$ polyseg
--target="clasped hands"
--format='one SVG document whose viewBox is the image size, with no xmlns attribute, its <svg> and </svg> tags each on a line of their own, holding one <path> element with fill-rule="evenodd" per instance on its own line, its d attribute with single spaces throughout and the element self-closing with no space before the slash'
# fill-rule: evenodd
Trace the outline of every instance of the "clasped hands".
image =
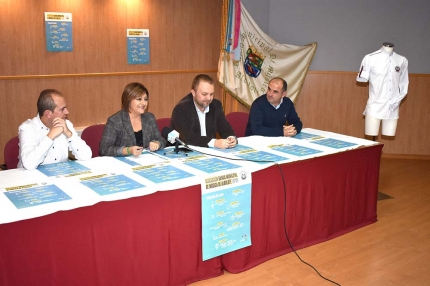
<svg viewBox="0 0 430 286">
<path fill-rule="evenodd" d="M 226 139 L 217 139 L 214 143 L 214 147 L 221 149 L 226 149 L 235 147 L 237 143 L 236 137 L 232 136 L 230 136 Z"/>
<path fill-rule="evenodd" d="M 297 133 L 296 129 L 295 129 L 294 125 L 290 124 L 292 125 L 284 125 L 283 128 L 283 133 L 285 137 L 291 137 L 296 135 Z"/>
<path fill-rule="evenodd" d="M 54 118 L 54 120 L 52 122 L 52 126 L 49 133 L 48 132 L 48 137 L 53 140 L 59 136 L 59 135 L 63 134 L 68 138 L 70 138 L 72 136 L 72 132 L 69 130 L 66 124 L 66 120 L 61 118 Z"/>
</svg>

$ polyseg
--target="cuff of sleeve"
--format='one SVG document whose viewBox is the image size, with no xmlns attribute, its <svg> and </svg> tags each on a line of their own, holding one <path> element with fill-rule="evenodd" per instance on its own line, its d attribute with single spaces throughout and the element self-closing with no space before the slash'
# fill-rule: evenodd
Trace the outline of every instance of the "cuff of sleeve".
<svg viewBox="0 0 430 286">
<path fill-rule="evenodd" d="M 369 78 L 369 73 L 366 71 L 361 71 L 358 75 L 356 79 L 359 82 L 367 82 Z"/>
<path fill-rule="evenodd" d="M 66 137 L 68 142 L 70 143 L 74 141 L 77 135 L 75 135 L 72 131 L 71 133 L 72 135 L 71 136 L 67 138 L 67 135 Z"/>
<path fill-rule="evenodd" d="M 118 148 L 117 151 L 117 155 L 120 156 L 126 156 L 128 155 L 124 155 L 122 152 L 122 149 L 126 146 L 122 146 Z"/>
<path fill-rule="evenodd" d="M 213 148 L 215 143 L 216 139 L 212 139 L 210 140 L 212 141 L 208 142 L 208 146 Z"/>
</svg>

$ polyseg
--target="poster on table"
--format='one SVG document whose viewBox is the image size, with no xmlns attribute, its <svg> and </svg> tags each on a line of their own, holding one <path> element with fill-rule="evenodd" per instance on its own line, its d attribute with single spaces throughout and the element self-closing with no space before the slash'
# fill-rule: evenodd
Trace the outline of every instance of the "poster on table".
<svg viewBox="0 0 430 286">
<path fill-rule="evenodd" d="M 301 156 L 306 156 L 323 152 L 323 151 L 310 148 L 303 146 L 292 144 L 276 144 L 274 145 L 269 145 L 268 148 L 278 151 L 296 156 L 303 157 Z"/>
<path fill-rule="evenodd" d="M 120 192 L 128 191 L 146 187 L 144 185 L 135 181 L 126 176 L 122 174 L 101 174 L 98 175 L 80 178 L 80 183 L 89 188 L 101 196 L 108 195 Z"/>
<path fill-rule="evenodd" d="M 251 211 L 251 172 L 241 168 L 242 169 L 225 171 L 203 177 L 201 185 L 202 200 L 202 257 L 203 261 L 246 247 L 251 245 L 250 227 Z"/>
<path fill-rule="evenodd" d="M 203 156 L 197 156 L 183 160 L 182 163 L 195 169 L 200 170 L 206 173 L 215 173 L 221 171 L 227 170 L 231 170 L 236 168 L 240 168 L 240 166 L 217 158 L 208 158 L 207 156 L 201 155 Z"/>
<path fill-rule="evenodd" d="M 149 29 L 127 29 L 127 52 L 128 64 L 150 64 L 149 36 Z"/>
<path fill-rule="evenodd" d="M 61 52 L 65 51 L 68 52 L 73 51 L 72 23 L 72 14 L 70 13 L 49 12 L 45 12 L 45 21 L 46 43 L 46 47 L 48 52 Z"/>
<path fill-rule="evenodd" d="M 167 162 L 163 163 L 141 166 L 133 167 L 132 170 L 133 172 L 154 183 L 158 184 L 188 178 L 193 177 L 194 175 L 183 170 L 177 167 L 170 165 L 170 161 L 165 161 Z"/>
<path fill-rule="evenodd" d="M 90 174 L 91 170 L 83 165 L 76 161 L 68 160 L 70 161 L 56 163 L 52 164 L 40 165 L 37 168 L 37 170 L 49 177 L 54 177 L 58 178 L 63 177 L 71 177 L 80 175 L 85 174 Z"/>
<path fill-rule="evenodd" d="M 253 149 L 249 150 L 247 150 L 236 153 L 235 155 L 245 160 L 246 160 L 260 164 L 270 164 L 282 162 L 283 162 L 290 159 L 289 158 L 281 156 L 264 151 L 257 151 Z"/>
<path fill-rule="evenodd" d="M 14 204 L 17 209 L 19 209 L 37 206 L 44 204 L 62 201 L 71 199 L 70 197 L 54 184 L 48 184 L 45 182 L 41 183 L 36 183 L 25 185 L 15 186 L 6 188 L 4 193 L 9 200 Z"/>
</svg>

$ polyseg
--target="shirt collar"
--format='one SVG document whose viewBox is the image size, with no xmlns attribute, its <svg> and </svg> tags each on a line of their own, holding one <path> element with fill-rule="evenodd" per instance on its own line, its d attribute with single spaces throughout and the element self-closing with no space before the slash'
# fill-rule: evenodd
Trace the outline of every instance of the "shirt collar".
<svg viewBox="0 0 430 286">
<path fill-rule="evenodd" d="M 283 103 L 283 97 L 282 97 L 279 104 L 275 106 L 271 104 L 275 109 L 279 109 L 280 105 Z"/>
<path fill-rule="evenodd" d="M 209 112 L 209 106 L 206 107 L 203 112 L 198 108 L 194 101 L 193 102 L 194 104 L 197 112 L 199 113 L 197 114 L 205 114 Z"/>
<path fill-rule="evenodd" d="M 379 49 L 383 52 L 382 53 L 388 56 L 392 56 L 394 51 L 394 50 L 390 52 L 385 51 L 383 48 Z"/>
<path fill-rule="evenodd" d="M 41 120 L 39 115 L 37 115 L 35 119 L 35 121 L 38 127 L 40 127 L 40 129 L 45 130 L 49 130 L 49 128 L 45 126 L 43 122 Z"/>
</svg>

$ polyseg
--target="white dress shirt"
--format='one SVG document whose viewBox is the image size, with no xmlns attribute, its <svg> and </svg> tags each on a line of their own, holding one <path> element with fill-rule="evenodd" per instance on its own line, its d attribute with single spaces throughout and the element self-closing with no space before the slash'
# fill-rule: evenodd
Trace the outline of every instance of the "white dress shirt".
<svg viewBox="0 0 430 286">
<path fill-rule="evenodd" d="M 62 162 L 68 161 L 68 150 L 72 151 L 73 155 L 79 160 L 89 160 L 92 156 L 92 152 L 90 147 L 79 137 L 72 124 L 69 120 L 66 120 L 66 125 L 73 135 L 69 138 L 63 134 L 52 140 L 46 135 L 49 133 L 50 129 L 45 126 L 40 119 L 38 115 L 32 119 L 29 119 L 20 125 L 19 130 L 19 144 L 20 146 L 18 167 L 23 167 L 30 170 L 37 168 L 40 165 Z"/>
<path fill-rule="evenodd" d="M 362 114 L 369 115 L 379 119 L 399 119 L 399 104 L 406 95 L 408 91 L 408 62 L 406 58 L 393 52 L 389 53 L 381 49 L 365 56 L 362 62 L 361 67 L 356 80 L 360 82 L 365 82 L 369 81 L 369 98 L 367 102 L 366 108 Z"/>
<path fill-rule="evenodd" d="M 198 108 L 196 104 L 195 103 L 196 110 L 198 117 L 200 125 L 201 132 L 201 136 L 206 136 L 206 126 L 205 119 L 206 113 L 210 112 L 209 111 L 209 106 L 206 107 L 203 112 Z M 215 138 L 213 139 L 211 139 L 208 143 L 208 147 L 210 147 L 214 148 L 215 146 L 215 142 L 217 139 Z M 233 136 L 229 136 L 228 138 L 233 137 L 231 138 L 236 138 Z"/>
<path fill-rule="evenodd" d="M 200 110 L 194 102 L 200 125 L 201 132 L 201 136 L 206 136 L 206 126 L 205 119 L 206 113 L 210 112 L 209 111 L 209 106 L 206 107 L 203 112 L 201 111 Z M 214 147 L 214 142 L 215 144 L 216 139 L 210 139 L 212 140 L 208 142 L 208 146 L 210 147 Z"/>
</svg>

